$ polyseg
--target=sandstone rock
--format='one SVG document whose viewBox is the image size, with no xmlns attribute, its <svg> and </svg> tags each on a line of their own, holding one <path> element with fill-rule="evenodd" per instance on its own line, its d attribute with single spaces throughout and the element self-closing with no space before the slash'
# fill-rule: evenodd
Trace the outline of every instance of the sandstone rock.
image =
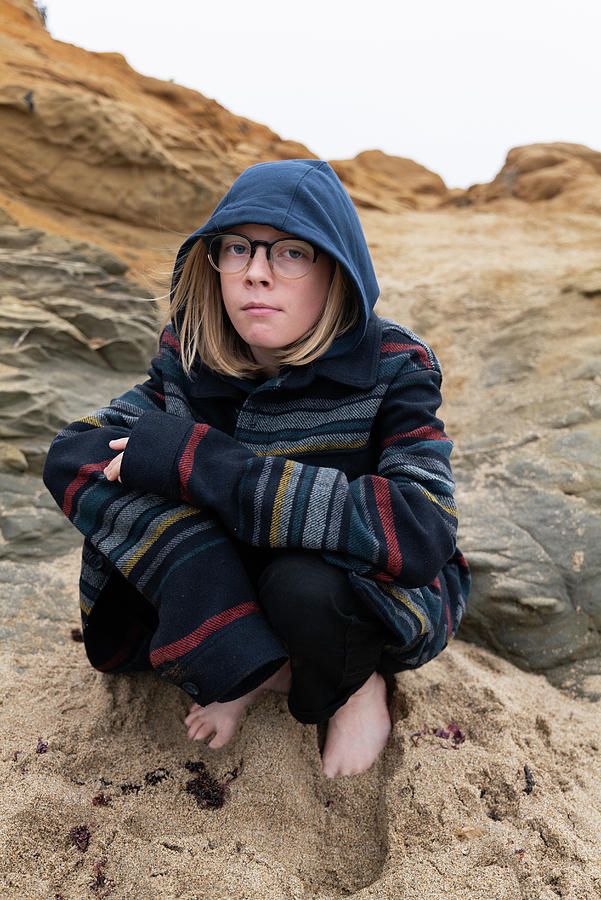
<svg viewBox="0 0 601 900">
<path fill-rule="evenodd" d="M 24 454 L 16 447 L 4 441 L 0 441 L 0 471 L 26 472 L 28 468 L 27 460 Z"/>
<path fill-rule="evenodd" d="M 442 198 L 441 205 L 479 205 L 512 198 L 530 203 L 553 202 L 553 207 L 595 212 L 601 211 L 601 153 L 583 145 L 558 142 L 546 144 L 536 144 L 512 148 L 508 153 L 504 166 L 491 183 L 474 185 L 462 194 L 450 193 Z"/>
<path fill-rule="evenodd" d="M 6 210 L 0 207 L 0 227 L 4 228 L 6 226 L 17 226 L 18 224 L 17 220 Z"/>
<path fill-rule="evenodd" d="M 37 243 L 38 250 L 42 253 L 59 257 L 63 256 L 75 262 L 90 262 L 111 275 L 121 275 L 126 273 L 129 267 L 126 262 L 105 248 L 82 241 L 74 241 L 57 234 L 50 234 L 40 231 Z M 0 246 L 7 246 L 3 242 L 2 236 L 0 234 Z"/>
<path fill-rule="evenodd" d="M 302 143 L 282 140 L 270 129 L 233 114 L 196 92 L 134 72 L 120 53 L 93 53 L 53 40 L 41 24 L 39 13 L 29 0 L 0 0 L 0 9 L 6 23 L 3 49 L 5 64 L 0 59 L 0 194 L 17 202 L 27 216 L 45 229 L 81 235 L 126 257 L 133 249 L 140 259 L 131 258 L 134 274 L 141 275 L 146 263 L 155 264 L 161 248 L 170 256 L 175 240 L 165 231 L 190 232 L 203 220 L 238 173 L 251 164 L 270 159 L 315 157 Z M 448 192 L 441 178 L 417 163 L 373 150 L 361 153 L 354 159 L 332 163 L 358 206 L 388 212 L 435 207 Z"/>
<path fill-rule="evenodd" d="M 103 245 L 123 256 L 137 249 L 141 255 L 140 272 L 147 260 L 153 265 L 165 244 L 170 255 L 175 239 L 165 231 L 190 232 L 203 220 L 237 174 L 251 164 L 262 160 L 314 156 L 303 144 L 282 140 L 270 129 L 228 112 L 214 101 L 181 86 L 138 74 L 119 53 L 94 53 L 51 39 L 32 0 L 0 0 L 0 13 L 3 23 L 3 42 L 0 60 L 0 192 L 31 224 Z"/>
<path fill-rule="evenodd" d="M 596 267 L 586 271 L 578 273 L 567 278 L 562 288 L 562 293 L 576 292 L 586 297 L 592 298 L 601 297 L 601 267 Z"/>
<path fill-rule="evenodd" d="M 412 160 L 387 155 L 377 149 L 360 153 L 353 160 L 337 160 L 330 163 L 347 188 L 357 206 L 378 209 L 385 212 L 397 212 L 409 208 L 427 209 L 439 205 L 440 199 L 448 194 L 447 188 L 440 177 Z"/>
<path fill-rule="evenodd" d="M 457 228 L 457 214 L 427 213 L 429 226 L 415 213 L 398 238 L 391 227 L 378 226 L 379 267 L 388 266 L 385 313 L 402 320 L 432 343 L 443 361 L 446 387 L 443 416 L 457 445 L 453 455 L 460 514 L 459 544 L 473 567 L 473 593 L 459 636 L 484 643 L 523 667 L 567 678 L 571 666 L 585 664 L 601 673 L 601 423 L 601 298 L 598 262 L 601 225 L 589 216 L 531 212 L 522 215 L 461 210 L 461 229 Z"/>
<path fill-rule="evenodd" d="M 156 348 L 157 308 L 139 288 L 113 274 L 127 268 L 108 251 L 82 242 L 45 234 L 38 229 L 12 229 L 0 230 L 0 489 L 0 557 L 31 556 L 45 557 L 81 543 L 76 532 L 57 510 L 39 478 L 49 443 L 65 423 L 103 404 L 133 382 L 141 379 Z"/>
</svg>

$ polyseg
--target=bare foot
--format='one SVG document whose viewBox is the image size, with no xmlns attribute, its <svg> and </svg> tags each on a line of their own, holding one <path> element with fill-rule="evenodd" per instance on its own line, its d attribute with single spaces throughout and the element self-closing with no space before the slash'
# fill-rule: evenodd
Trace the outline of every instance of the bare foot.
<svg viewBox="0 0 601 900">
<path fill-rule="evenodd" d="M 333 714 L 329 721 L 322 761 L 323 773 L 328 777 L 357 774 L 367 770 L 375 761 L 386 744 L 391 728 L 391 722 L 387 704 L 387 693 L 385 679 L 378 673 L 374 672 L 361 688 L 351 696 L 347 702 Z"/>
<path fill-rule="evenodd" d="M 208 746 L 214 749 L 219 749 L 229 742 L 235 733 L 244 710 L 254 703 L 263 692 L 270 690 L 289 693 L 291 676 L 289 663 L 287 661 L 275 674 L 253 691 L 235 700 L 221 703 L 214 702 L 205 707 L 194 703 L 185 721 L 189 738 L 197 740 L 205 740 L 214 735 Z"/>
</svg>

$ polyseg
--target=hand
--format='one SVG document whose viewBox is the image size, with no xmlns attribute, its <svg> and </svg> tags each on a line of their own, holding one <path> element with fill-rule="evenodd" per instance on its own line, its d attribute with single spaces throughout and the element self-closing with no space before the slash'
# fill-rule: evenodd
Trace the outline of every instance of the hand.
<svg viewBox="0 0 601 900">
<path fill-rule="evenodd" d="M 120 475 L 121 464 L 123 456 L 123 452 L 121 452 L 110 462 L 104 470 L 105 477 L 110 481 L 118 480 L 122 482 Z M 109 447 L 114 450 L 124 450 L 128 442 L 129 438 L 125 437 L 109 441 Z"/>
</svg>

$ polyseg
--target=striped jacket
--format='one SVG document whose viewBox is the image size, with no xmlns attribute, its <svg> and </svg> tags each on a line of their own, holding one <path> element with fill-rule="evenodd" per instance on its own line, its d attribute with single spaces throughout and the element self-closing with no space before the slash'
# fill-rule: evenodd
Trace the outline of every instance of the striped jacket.
<svg viewBox="0 0 601 900">
<path fill-rule="evenodd" d="M 372 313 L 362 342 L 353 353 L 282 370 L 278 376 L 261 383 L 224 377 L 199 364 L 186 378 L 179 357 L 180 346 L 172 325 L 164 329 L 147 379 L 101 409 L 69 425 L 52 441 L 43 478 L 61 509 L 85 537 L 80 588 L 84 639 L 91 646 L 90 612 L 101 599 L 111 572 L 116 570 L 151 602 L 169 573 L 164 562 L 179 544 L 233 538 L 259 548 L 304 548 L 345 569 L 354 588 L 390 631 L 390 650 L 406 668 L 418 666 L 439 653 L 457 629 L 469 591 L 469 570 L 455 543 L 457 517 L 449 459 L 452 445 L 436 415 L 440 402 L 441 368 L 432 350 L 412 332 Z M 102 470 L 116 454 L 107 444 L 112 438 L 130 436 L 121 467 L 122 483 L 107 481 Z M 117 669 L 128 649 L 120 644 L 99 648 L 96 636 L 93 663 L 103 670 Z"/>
</svg>

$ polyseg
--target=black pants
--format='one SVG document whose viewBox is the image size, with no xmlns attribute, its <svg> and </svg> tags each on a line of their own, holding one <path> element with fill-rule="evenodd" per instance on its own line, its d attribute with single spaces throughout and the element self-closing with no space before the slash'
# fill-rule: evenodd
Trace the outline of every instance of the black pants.
<svg viewBox="0 0 601 900">
<path fill-rule="evenodd" d="M 327 720 L 379 667 L 386 639 L 385 629 L 351 588 L 346 571 L 325 562 L 318 554 L 304 551 L 277 551 L 262 553 L 253 548 L 249 553 L 242 549 L 241 555 L 251 581 L 256 585 L 258 600 L 269 622 L 288 650 L 292 674 L 292 684 L 288 702 L 290 711 L 295 718 L 304 723 L 317 723 Z"/>
</svg>

